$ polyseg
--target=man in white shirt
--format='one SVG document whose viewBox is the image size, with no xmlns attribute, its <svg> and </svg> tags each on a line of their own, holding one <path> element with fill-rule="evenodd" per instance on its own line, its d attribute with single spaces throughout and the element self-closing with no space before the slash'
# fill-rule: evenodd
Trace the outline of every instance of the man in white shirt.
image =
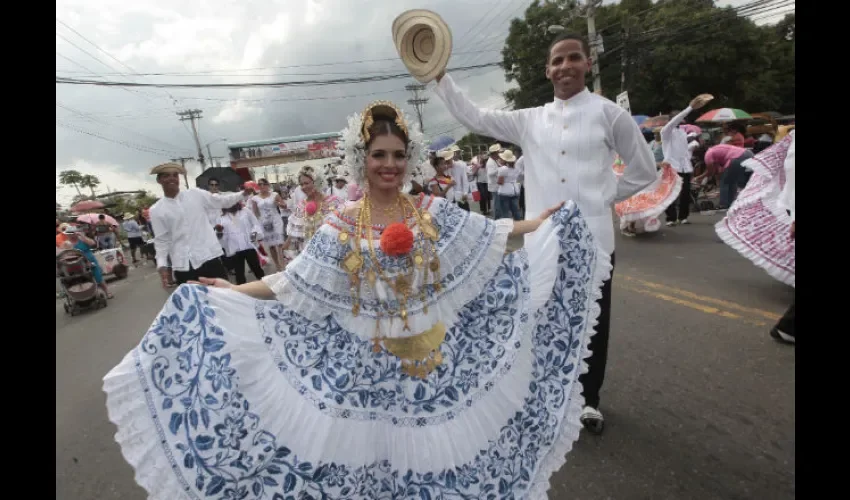
<svg viewBox="0 0 850 500">
<path fill-rule="evenodd" d="M 221 209 L 213 208 L 208 208 L 207 211 L 207 216 L 211 226 L 215 227 L 218 223 L 218 221 L 222 213 Z M 212 194 L 218 194 L 220 191 L 220 182 L 217 178 L 211 177 L 208 181 L 208 191 Z"/>
<path fill-rule="evenodd" d="M 585 77 L 591 67 L 588 42 L 581 37 L 562 33 L 550 46 L 546 66 L 546 76 L 552 82 L 555 96 L 554 102 L 535 108 L 507 111 L 479 109 L 459 90 L 449 75 L 439 74 L 436 91 L 454 117 L 473 132 L 521 146 L 524 153 L 525 186 L 527 190 L 525 219 L 533 219 L 547 208 L 567 200 L 574 200 L 580 209 L 601 251 L 609 255 L 614 265 L 614 233 L 612 207 L 614 203 L 627 199 L 656 180 L 656 165 L 652 154 L 637 125 L 628 112 L 613 102 L 586 90 Z M 589 347 L 594 354 L 588 359 L 589 371 L 581 377 L 586 404 L 581 416 L 582 424 L 593 433 L 602 433 L 604 421 L 599 407 L 599 392 L 604 379 L 610 322 L 611 278 L 602 287 L 601 312 L 596 330 Z M 612 167 L 616 153 L 621 156 L 627 166 L 619 181 Z M 526 244 L 534 239 L 526 236 Z"/>
<path fill-rule="evenodd" d="M 779 207 L 785 209 L 790 214 L 792 222 L 790 231 L 791 237 L 795 238 L 796 217 L 795 202 L 795 131 L 791 131 L 792 139 L 786 154 L 784 165 L 786 180 L 785 184 L 778 198 L 778 203 Z M 776 325 L 771 329 L 770 334 L 773 338 L 780 342 L 790 344 L 795 344 L 795 298 L 790 307 Z"/>
<path fill-rule="evenodd" d="M 488 190 L 493 209 L 494 219 L 498 219 L 503 217 L 499 200 L 497 178 L 498 169 L 501 167 L 499 156 L 503 149 L 501 145 L 497 143 L 490 146 L 488 151 L 489 157 L 486 162 L 486 170 Z"/>
<path fill-rule="evenodd" d="M 688 114 L 702 107 L 714 97 L 707 94 L 700 94 L 691 101 L 689 106 L 680 112 L 670 112 L 676 115 L 662 128 L 660 133 L 662 150 L 664 154 L 664 161 L 669 163 L 682 179 L 682 187 L 678 201 L 669 205 L 666 211 L 667 226 L 673 226 L 677 224 L 689 224 L 688 220 L 690 205 L 690 183 L 694 171 L 691 159 L 692 151 L 689 147 L 687 135 L 679 126 Z"/>
<path fill-rule="evenodd" d="M 170 280 L 169 259 L 177 282 L 181 284 L 203 277 L 228 279 L 228 275 L 221 258 L 223 251 L 215 233 L 214 227 L 209 223 L 208 211 L 214 208 L 219 210 L 230 207 L 241 201 L 245 201 L 254 191 L 249 189 L 242 192 L 212 194 L 202 189 L 192 188 L 184 191 L 180 191 L 180 176 L 185 174 L 184 166 L 176 163 L 167 163 L 154 167 L 151 171 L 163 189 L 164 196 L 150 208 L 151 221 L 154 231 L 154 245 L 156 252 L 157 267 L 162 279 L 163 287 L 167 288 Z"/>
<path fill-rule="evenodd" d="M 468 199 L 470 192 L 466 163 L 459 159 L 460 150 L 457 146 L 453 146 L 445 151 L 443 157 L 451 167 L 446 171 L 456 183 L 449 191 L 446 195 L 446 199 L 453 202 L 466 211 L 470 210 Z"/>
<path fill-rule="evenodd" d="M 487 181 L 487 175 L 485 163 L 485 157 L 478 155 L 473 158 L 469 165 L 469 171 L 472 183 L 473 181 L 479 194 L 479 210 L 482 215 L 488 215 L 490 208 L 490 196 Z"/>
<path fill-rule="evenodd" d="M 345 177 L 341 175 L 339 175 L 334 178 L 334 184 L 326 190 L 326 195 L 334 195 L 344 202 L 348 202 L 348 196 L 347 181 Z"/>
<path fill-rule="evenodd" d="M 524 184 L 525 162 L 524 157 L 520 152 L 521 156 L 516 160 L 515 167 L 518 171 L 518 180 L 520 187 L 519 203 L 519 207 L 522 213 L 526 212 L 525 211 L 525 189 Z"/>
</svg>

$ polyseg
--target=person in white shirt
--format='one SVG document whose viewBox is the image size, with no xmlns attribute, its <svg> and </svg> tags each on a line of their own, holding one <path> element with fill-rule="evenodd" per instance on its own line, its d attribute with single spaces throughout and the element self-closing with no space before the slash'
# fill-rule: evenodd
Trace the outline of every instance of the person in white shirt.
<svg viewBox="0 0 850 500">
<path fill-rule="evenodd" d="M 122 227 L 126 233 L 129 245 L 133 264 L 136 265 L 138 264 L 137 252 L 144 244 L 142 229 L 136 220 L 134 215 L 128 212 L 124 214 L 123 218 Z"/>
<path fill-rule="evenodd" d="M 476 156 L 470 164 L 470 172 L 473 182 L 475 182 L 479 195 L 479 209 L 481 214 L 486 215 L 490 212 L 490 195 L 487 182 L 486 157 L 482 156 Z"/>
<path fill-rule="evenodd" d="M 692 111 L 700 109 L 708 102 L 714 98 L 708 94 L 700 94 L 691 101 L 688 107 L 680 112 L 670 112 L 675 116 L 660 130 L 661 144 L 664 155 L 664 162 L 669 163 L 682 179 L 682 187 L 678 201 L 671 204 L 666 211 L 666 226 L 674 226 L 678 224 L 689 224 L 688 219 L 691 201 L 690 194 L 690 185 L 694 170 L 691 159 L 693 149 L 689 145 L 686 132 L 679 126 Z"/>
<path fill-rule="evenodd" d="M 326 190 L 326 195 L 330 196 L 331 195 L 335 196 L 341 200 L 345 203 L 349 201 L 348 198 L 348 191 L 346 186 L 347 182 L 346 178 L 341 175 L 334 178 L 334 184 Z"/>
<path fill-rule="evenodd" d="M 499 161 L 499 155 L 503 149 L 500 144 L 493 144 L 488 148 L 489 156 L 485 164 L 487 183 L 487 187 L 493 209 L 494 219 L 498 220 L 506 215 L 501 213 L 501 206 L 498 200 L 498 195 L 497 172 L 501 165 Z"/>
<path fill-rule="evenodd" d="M 501 206 L 500 210 L 503 215 L 507 215 L 516 220 L 522 220 L 519 204 L 520 187 L 518 182 L 519 172 L 515 165 L 516 158 L 511 150 L 507 149 L 498 155 L 505 164 L 497 170 L 497 180 L 499 199 Z"/>
<path fill-rule="evenodd" d="M 549 206 L 568 200 L 574 200 L 584 216 L 600 250 L 609 256 L 614 266 L 614 227 L 612 209 L 614 203 L 627 199 L 653 182 L 656 177 L 656 162 L 637 125 L 628 112 L 613 102 L 586 90 L 585 77 L 591 67 L 588 42 L 580 36 L 561 34 L 550 45 L 545 71 L 547 78 L 552 82 L 555 96 L 553 102 L 540 107 L 509 111 L 480 109 L 463 94 L 449 75 L 439 74 L 436 92 L 454 117 L 472 132 L 493 137 L 520 146 L 527 157 L 524 178 L 527 192 L 525 220 L 533 220 Z M 598 408 L 607 359 L 611 296 L 611 277 L 603 285 L 597 329 L 589 347 L 593 354 L 588 360 L 589 371 L 581 377 L 586 405 L 581 414 L 582 424 L 593 433 L 602 433 L 604 419 Z M 611 167 L 618 153 L 628 165 L 619 180 Z M 527 247 L 535 238 L 526 238 Z"/>
<path fill-rule="evenodd" d="M 456 180 L 452 178 L 449 170 L 451 162 L 451 152 L 443 151 L 431 160 L 432 167 L 435 172 L 434 176 L 427 181 L 426 186 L 427 191 L 435 196 L 449 200 L 453 200 L 454 187 L 458 184 Z"/>
<path fill-rule="evenodd" d="M 515 161 L 515 166 L 518 172 L 518 181 L 520 188 L 520 193 L 518 202 L 521 213 L 525 213 L 525 194 L 524 179 L 525 165 L 524 156 L 520 150 L 519 154 L 520 154 L 519 158 Z"/>
<path fill-rule="evenodd" d="M 444 192 L 444 197 L 449 201 L 454 203 L 464 210 L 469 211 L 468 197 L 469 191 L 469 183 L 466 174 L 466 164 L 455 159 L 457 153 L 450 149 L 448 149 L 440 152 L 440 156 L 443 160 L 443 171 L 441 174 L 451 179 L 452 185 Z M 432 186 L 433 178 L 429 182 L 429 186 Z"/>
<path fill-rule="evenodd" d="M 218 225 L 218 220 L 221 215 L 221 209 L 211 208 L 207 210 L 208 218 L 212 226 Z M 208 181 L 208 191 L 212 194 L 218 194 L 220 191 L 220 182 L 217 178 L 211 177 Z"/>
<path fill-rule="evenodd" d="M 457 144 L 453 144 L 449 149 L 452 153 L 452 158 L 450 162 L 451 166 L 451 175 L 453 179 L 457 179 L 457 185 L 454 189 L 454 202 L 461 208 L 469 212 L 469 198 L 472 193 L 472 189 L 467 171 L 468 167 L 461 156 L 461 151 Z"/>
<path fill-rule="evenodd" d="M 785 184 L 781 192 L 777 201 L 779 207 L 786 210 L 790 215 L 792 221 L 790 231 L 791 238 L 795 239 L 796 233 L 795 186 L 795 146 L 796 136 L 795 131 L 791 130 L 790 135 L 792 136 L 791 143 L 787 151 L 784 163 L 785 179 Z M 774 339 L 783 343 L 791 344 L 795 344 L 795 297 L 789 308 L 775 326 L 771 329 L 770 334 Z"/>
<path fill-rule="evenodd" d="M 157 265 L 162 281 L 163 287 L 168 288 L 170 280 L 169 259 L 174 272 L 174 277 L 179 284 L 196 281 L 201 277 L 216 277 L 227 279 L 227 272 L 221 258 L 223 251 L 217 239 L 213 226 L 209 224 L 208 210 L 214 208 L 221 209 L 247 199 L 253 192 L 250 188 L 242 192 L 213 194 L 198 188 L 191 188 L 184 191 L 180 190 L 180 176 L 185 174 L 185 168 L 179 164 L 171 162 L 156 166 L 151 171 L 162 188 L 164 196 L 153 205 L 150 210 L 151 222 L 154 233 L 154 243 Z"/>
<path fill-rule="evenodd" d="M 263 231 L 259 221 L 251 210 L 243 209 L 242 202 L 238 202 L 231 207 L 223 209 L 217 223 L 221 227 L 220 242 L 225 252 L 226 257 L 235 273 L 237 285 L 246 283 L 245 264 L 247 263 L 251 271 L 257 279 L 262 279 L 265 275 L 260 262 L 256 246 L 257 241 L 263 239 Z"/>
</svg>

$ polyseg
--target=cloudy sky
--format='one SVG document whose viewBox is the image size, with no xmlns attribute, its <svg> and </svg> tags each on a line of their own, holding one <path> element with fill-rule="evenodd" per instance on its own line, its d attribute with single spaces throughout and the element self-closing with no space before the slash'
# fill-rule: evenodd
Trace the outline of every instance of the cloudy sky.
<svg viewBox="0 0 850 500">
<path fill-rule="evenodd" d="M 392 45 L 390 26 L 397 14 L 412 8 L 427 8 L 440 13 L 452 29 L 454 46 L 450 67 L 496 62 L 511 18 L 521 16 L 529 0 L 199 0 L 182 2 L 171 0 L 56 0 L 56 66 L 57 76 L 145 83 L 196 83 L 330 79 L 405 72 Z M 102 183 L 98 190 L 160 189 L 147 174 L 150 167 L 176 156 L 198 156 L 189 127 L 175 113 L 184 109 L 201 109 L 204 114 L 199 126 L 202 145 L 211 142 L 213 156 L 226 156 L 224 137 L 233 142 L 340 130 L 346 116 L 379 97 L 402 103 L 411 96 L 403 87 L 414 80 L 398 79 L 389 81 L 314 87 L 260 89 L 170 89 L 56 85 L 56 172 L 71 168 L 98 176 Z M 500 94 L 508 87 L 499 68 L 486 68 L 454 74 L 476 103 L 493 107 L 505 104 Z M 426 133 L 445 132 L 460 137 L 465 131 L 449 116 L 439 99 L 428 90 L 424 117 Z M 76 192 L 68 187 L 57 190 L 57 201 L 66 204 Z M 200 166 L 192 162 L 189 174 L 198 175 Z M 718 3 L 737 5 L 748 0 L 729 0 Z"/>
</svg>

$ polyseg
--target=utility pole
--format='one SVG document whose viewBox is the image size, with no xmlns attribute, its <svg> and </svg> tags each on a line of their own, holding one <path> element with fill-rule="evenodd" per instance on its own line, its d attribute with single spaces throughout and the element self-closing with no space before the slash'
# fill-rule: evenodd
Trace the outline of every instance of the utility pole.
<svg viewBox="0 0 850 500">
<path fill-rule="evenodd" d="M 428 102 L 429 98 L 424 98 L 420 96 L 420 92 L 424 92 L 425 88 L 425 84 L 412 84 L 405 87 L 406 90 L 413 92 L 413 98 L 407 100 L 407 103 L 413 106 L 418 118 L 420 126 L 420 131 L 424 132 L 423 116 L 422 115 L 424 105 Z"/>
<path fill-rule="evenodd" d="M 599 71 L 598 52 L 598 43 L 595 25 L 595 12 L 597 0 L 587 0 L 586 8 L 587 12 L 588 36 L 590 44 L 591 57 L 592 61 L 593 81 L 593 85 L 594 93 L 602 95 L 601 82 L 601 76 Z"/>
<path fill-rule="evenodd" d="M 194 139 L 196 143 L 198 154 L 198 161 L 200 162 L 202 171 L 204 170 L 205 162 L 196 124 L 196 120 L 202 119 L 202 111 L 198 109 L 194 109 L 190 110 L 180 111 L 176 113 L 180 117 L 180 121 L 190 121 L 191 123 Z"/>
<path fill-rule="evenodd" d="M 178 162 L 180 162 L 183 167 L 184 171 L 185 172 L 186 172 L 185 165 L 185 161 L 189 160 L 193 160 L 195 158 L 189 157 L 182 157 L 180 158 L 172 158 L 171 161 Z M 187 189 L 189 189 L 189 187 L 188 178 L 186 173 L 184 173 L 184 182 Z"/>
<path fill-rule="evenodd" d="M 626 16 L 623 21 L 623 40 L 621 56 L 621 93 L 626 91 L 626 79 L 627 57 L 627 51 L 629 32 L 628 21 L 628 17 Z"/>
</svg>

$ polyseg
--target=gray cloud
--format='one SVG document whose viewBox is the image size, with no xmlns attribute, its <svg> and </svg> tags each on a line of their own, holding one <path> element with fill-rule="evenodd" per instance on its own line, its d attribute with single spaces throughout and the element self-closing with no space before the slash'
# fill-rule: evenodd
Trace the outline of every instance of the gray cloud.
<svg viewBox="0 0 850 500">
<path fill-rule="evenodd" d="M 428 8 L 441 14 L 453 30 L 454 48 L 450 67 L 497 61 L 511 18 L 522 15 L 528 0 L 356 0 L 280 0 L 177 2 L 170 0 L 144 0 L 137 2 L 116 2 L 112 0 L 58 0 L 57 18 L 139 73 L 194 73 L 221 70 L 247 76 L 153 76 L 115 75 L 130 71 L 57 21 L 56 31 L 79 48 L 56 36 L 56 73 L 83 77 L 90 70 L 107 79 L 146 82 L 190 82 L 194 83 L 315 79 L 405 71 L 393 48 L 389 27 L 397 14 L 411 8 Z M 410 109 L 405 102 L 410 96 L 403 88 L 412 78 L 380 82 L 304 88 L 233 90 L 207 89 L 134 89 L 57 85 L 56 101 L 83 114 L 57 107 L 56 169 L 76 168 L 97 175 L 113 189 L 156 188 L 145 175 L 151 166 L 177 155 L 195 156 L 197 150 L 185 123 L 178 122 L 177 109 L 198 108 L 205 112 L 199 128 L 203 144 L 225 136 L 234 142 L 342 129 L 346 117 L 374 99 L 390 99 Z M 456 73 L 454 77 L 480 105 L 502 105 L 500 94 L 508 87 L 500 69 Z M 426 134 L 458 126 L 430 89 L 424 115 Z M 225 145 L 219 142 L 212 146 L 213 155 L 225 156 Z M 59 191 L 59 201 L 66 201 L 75 193 L 67 188 Z M 98 138 L 65 128 L 60 124 L 102 136 Z M 450 133 L 459 138 L 465 131 L 458 127 Z M 384 58 L 392 60 L 360 63 L 354 61 Z M 461 52 L 490 50 L 473 54 Z"/>
</svg>

